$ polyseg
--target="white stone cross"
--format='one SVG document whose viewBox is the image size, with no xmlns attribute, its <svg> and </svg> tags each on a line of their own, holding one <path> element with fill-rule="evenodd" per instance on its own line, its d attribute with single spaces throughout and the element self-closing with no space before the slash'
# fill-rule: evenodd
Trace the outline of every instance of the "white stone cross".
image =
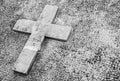
<svg viewBox="0 0 120 81">
<path fill-rule="evenodd" d="M 31 33 L 31 34 L 21 53 L 16 61 L 14 65 L 14 71 L 21 72 L 19 73 L 27 74 L 29 69 L 30 69 L 31 66 L 34 61 L 35 58 L 37 54 L 37 51 L 40 50 L 41 46 L 42 43 L 46 35 L 46 37 L 48 37 L 61 40 L 67 41 L 68 38 L 72 29 L 72 27 L 67 26 L 63 26 L 52 24 L 53 21 L 56 15 L 58 8 L 59 7 L 55 6 L 46 5 L 43 11 L 38 19 L 38 21 L 35 21 L 23 19 L 18 20 L 15 25 L 13 29 L 13 30 L 18 31 L 24 32 L 27 33 Z"/>
</svg>

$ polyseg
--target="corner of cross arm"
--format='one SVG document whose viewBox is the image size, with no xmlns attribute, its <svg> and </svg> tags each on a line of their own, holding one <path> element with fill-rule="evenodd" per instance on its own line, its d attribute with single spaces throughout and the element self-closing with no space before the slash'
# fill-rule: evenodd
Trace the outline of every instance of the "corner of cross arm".
<svg viewBox="0 0 120 81">
<path fill-rule="evenodd" d="M 13 29 L 15 31 L 23 32 L 27 33 L 31 33 L 32 27 L 35 25 L 36 21 L 24 19 L 19 19 L 16 23 Z"/>
</svg>

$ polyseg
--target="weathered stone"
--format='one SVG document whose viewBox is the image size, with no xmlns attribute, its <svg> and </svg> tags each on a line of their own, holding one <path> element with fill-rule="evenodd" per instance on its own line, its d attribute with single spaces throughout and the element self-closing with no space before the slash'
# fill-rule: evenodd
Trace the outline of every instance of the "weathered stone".
<svg viewBox="0 0 120 81">
<path fill-rule="evenodd" d="M 14 30 L 20 31 L 22 32 L 31 33 L 30 37 L 24 47 L 20 55 L 15 63 L 14 68 L 15 71 L 20 72 L 26 74 L 28 73 L 28 71 L 30 68 L 34 60 L 36 55 L 37 55 L 37 51 L 40 50 L 41 46 L 42 43 L 45 37 L 45 36 L 57 39 L 66 40 L 67 40 L 68 37 L 72 29 L 71 27 L 65 26 L 61 26 L 53 24 L 51 24 L 55 17 L 56 13 L 58 9 L 58 7 L 56 6 L 52 6 L 46 5 L 42 13 L 41 14 L 40 18 L 38 18 L 38 21 L 24 20 L 25 19 L 19 20 L 18 21 L 13 29 Z"/>
</svg>

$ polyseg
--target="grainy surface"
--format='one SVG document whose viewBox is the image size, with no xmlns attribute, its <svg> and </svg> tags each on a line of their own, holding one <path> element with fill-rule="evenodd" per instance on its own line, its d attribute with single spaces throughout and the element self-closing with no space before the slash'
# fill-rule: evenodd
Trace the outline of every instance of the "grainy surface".
<svg viewBox="0 0 120 81">
<path fill-rule="evenodd" d="M 0 80 L 5 81 L 119 81 L 120 79 L 120 24 L 120 2 L 119 0 L 115 0 L 115 2 L 112 0 L 0 0 Z M 67 25 L 72 26 L 74 30 L 73 31 L 68 41 L 66 42 L 59 41 L 50 39 L 46 39 L 42 46 L 42 50 L 39 52 L 35 62 L 29 74 L 26 76 L 23 75 L 18 73 L 14 73 L 12 70 L 13 65 L 15 61 L 18 57 L 27 40 L 29 36 L 28 34 L 21 33 L 15 32 L 11 29 L 13 28 L 16 21 L 21 18 L 21 19 L 24 18 L 33 20 L 37 20 L 44 7 L 46 4 L 50 4 L 59 6 L 60 9 L 54 22 L 55 23 L 61 25 Z"/>
</svg>

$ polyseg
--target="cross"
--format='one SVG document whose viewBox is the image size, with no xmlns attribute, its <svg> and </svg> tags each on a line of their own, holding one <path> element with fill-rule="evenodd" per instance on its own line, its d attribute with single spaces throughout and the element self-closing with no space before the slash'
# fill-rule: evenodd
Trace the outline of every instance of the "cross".
<svg viewBox="0 0 120 81">
<path fill-rule="evenodd" d="M 68 38 L 71 31 L 72 31 L 72 27 L 66 26 L 62 26 L 54 24 L 52 24 L 53 21 L 56 15 L 58 8 L 57 6 L 46 5 L 44 9 L 43 10 L 43 11 L 38 19 L 38 21 L 35 21 L 23 19 L 18 20 L 15 25 L 13 29 L 13 30 L 22 32 L 27 33 L 31 33 L 30 37 L 29 38 L 21 52 L 19 56 L 14 65 L 14 71 L 21 72 L 19 73 L 27 74 L 28 72 L 28 71 L 32 65 L 37 54 L 37 51 L 40 50 L 41 46 L 42 43 L 45 37 L 45 36 L 51 38 L 67 41 Z"/>
</svg>

